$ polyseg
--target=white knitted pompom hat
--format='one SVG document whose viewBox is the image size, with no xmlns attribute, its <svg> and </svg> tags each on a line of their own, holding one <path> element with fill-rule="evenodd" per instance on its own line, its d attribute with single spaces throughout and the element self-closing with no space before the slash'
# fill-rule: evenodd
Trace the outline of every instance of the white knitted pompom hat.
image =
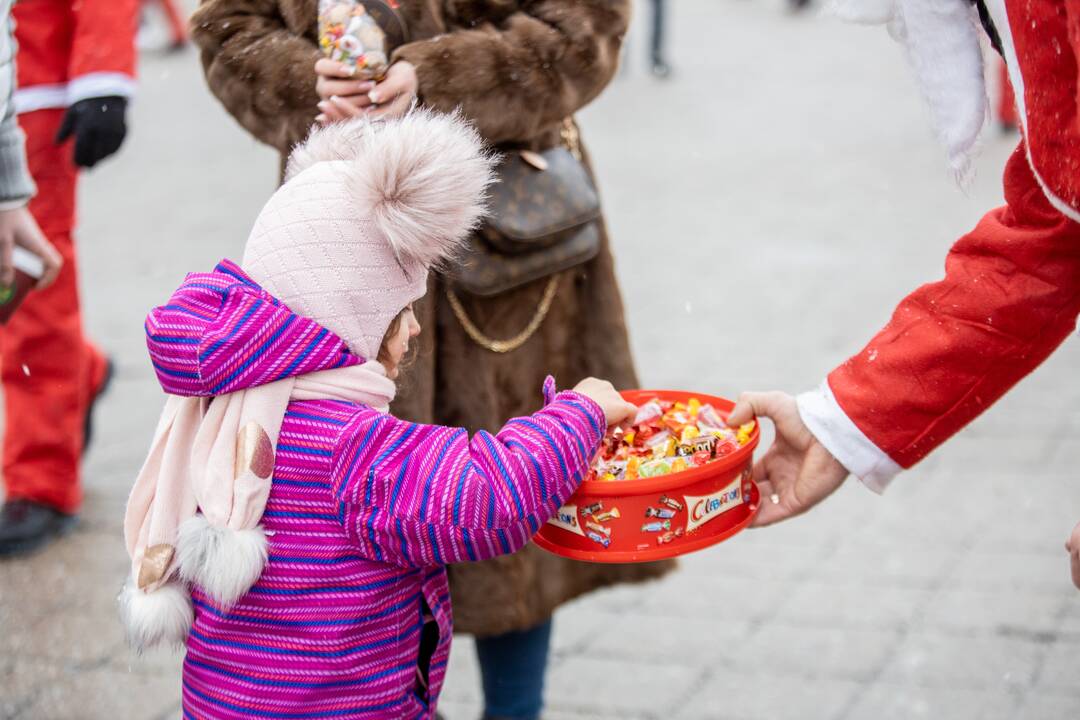
<svg viewBox="0 0 1080 720">
<path fill-rule="evenodd" d="M 246 246 L 241 266 L 254 280 L 298 314 L 311 318 L 341 337 L 355 355 L 374 360 L 391 321 L 402 309 L 425 294 L 427 271 L 453 255 L 483 215 L 486 188 L 492 180 L 493 160 L 476 131 L 460 117 L 416 108 L 400 119 L 387 121 L 352 120 L 315 130 L 290 156 L 285 184 L 272 196 L 257 219 Z"/>
</svg>

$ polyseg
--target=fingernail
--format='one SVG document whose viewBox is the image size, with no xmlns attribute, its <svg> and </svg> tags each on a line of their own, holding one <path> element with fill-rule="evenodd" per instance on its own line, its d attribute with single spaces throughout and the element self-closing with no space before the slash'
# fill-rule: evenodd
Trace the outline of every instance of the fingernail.
<svg viewBox="0 0 1080 720">
<path fill-rule="evenodd" d="M 775 493 L 774 493 L 770 495 L 770 500 L 775 506 L 775 504 L 779 504 L 779 495 Z"/>
<path fill-rule="evenodd" d="M 368 95 L 369 100 L 374 104 L 379 104 L 379 97 L 376 92 L 372 91 Z"/>
<path fill-rule="evenodd" d="M 319 101 L 321 102 L 317 103 L 317 107 L 321 110 L 325 111 L 329 109 L 329 105 L 330 104 L 325 101 Z"/>
<path fill-rule="evenodd" d="M 316 116 L 315 120 L 320 123 L 325 123 L 328 117 L 324 114 L 320 113 L 320 114 Z"/>
</svg>

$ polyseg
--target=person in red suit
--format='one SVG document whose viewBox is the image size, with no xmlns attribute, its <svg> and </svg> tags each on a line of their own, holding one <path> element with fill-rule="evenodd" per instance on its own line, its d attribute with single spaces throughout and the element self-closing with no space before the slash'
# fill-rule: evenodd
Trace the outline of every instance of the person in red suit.
<svg viewBox="0 0 1080 720">
<path fill-rule="evenodd" d="M 737 425 L 755 413 L 775 422 L 776 441 L 754 468 L 766 500 L 756 522 L 762 526 L 800 514 L 826 498 L 851 474 L 881 493 L 900 471 L 912 467 L 989 407 L 1042 362 L 1075 330 L 1080 306 L 1080 124 L 1078 120 L 1078 61 L 1080 57 L 1080 3 L 1062 0 L 984 0 L 971 9 L 966 0 L 844 0 L 851 19 L 885 23 L 905 44 L 954 167 L 962 176 L 987 112 L 974 12 L 1006 62 L 1016 97 L 1022 139 L 1003 172 L 1006 205 L 991 211 L 952 247 L 945 261 L 945 278 L 919 287 L 900 302 L 888 324 L 859 353 L 835 368 L 819 388 L 795 398 L 783 393 L 749 393 L 742 397 L 730 420 Z M 1080 587 L 1080 525 L 1068 545 Z"/>
<path fill-rule="evenodd" d="M 80 312 L 73 233 L 75 222 L 76 182 L 80 168 L 90 168 L 118 150 L 126 134 L 125 118 L 128 100 L 133 94 L 138 0 L 20 0 L 13 9 L 18 47 L 15 108 L 26 137 L 27 160 L 38 191 L 28 207 L 49 240 L 63 257 L 62 269 L 53 285 L 31 294 L 0 332 L 1 373 L 5 410 L 3 456 L 5 503 L 0 512 L 0 555 L 19 553 L 39 546 L 69 527 L 81 503 L 80 457 L 85 446 L 90 407 L 107 382 L 110 367 L 105 356 L 84 337 Z"/>
</svg>

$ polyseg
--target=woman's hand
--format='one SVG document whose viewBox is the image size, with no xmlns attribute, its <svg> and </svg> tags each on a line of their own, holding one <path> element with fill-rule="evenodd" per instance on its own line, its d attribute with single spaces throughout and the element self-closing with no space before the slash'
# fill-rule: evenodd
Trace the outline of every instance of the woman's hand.
<svg viewBox="0 0 1080 720">
<path fill-rule="evenodd" d="M 403 116 L 410 108 L 417 97 L 418 89 L 418 78 L 414 66 L 406 61 L 398 61 L 391 65 L 382 81 L 376 84 L 369 94 L 369 98 L 373 106 L 368 112 L 371 117 L 386 118 L 395 118 Z"/>
<path fill-rule="evenodd" d="M 633 419 L 638 409 L 635 405 L 626 401 L 610 382 L 591 377 L 583 380 L 575 386 L 574 391 L 591 399 L 599 405 L 604 413 L 608 426 L 620 425 Z"/>
<path fill-rule="evenodd" d="M 418 93 L 418 79 L 413 65 L 406 61 L 399 61 L 391 65 L 382 81 L 375 83 L 371 81 L 352 79 L 353 70 L 342 63 L 324 58 L 316 62 L 317 90 L 320 97 L 318 122 L 325 124 L 360 116 L 375 118 L 395 118 L 404 115 L 412 105 Z"/>
<path fill-rule="evenodd" d="M 736 426 L 748 422 L 755 416 L 769 418 L 775 425 L 775 440 L 764 456 L 754 465 L 753 474 L 762 495 L 762 507 L 754 521 L 754 526 L 764 526 L 801 514 L 823 500 L 840 486 L 849 474 L 846 468 L 822 446 L 801 420 L 794 397 L 782 392 L 765 393 L 743 393 L 728 419 L 729 424 Z"/>
<path fill-rule="evenodd" d="M 375 86 L 374 81 L 357 78 L 355 68 L 328 58 L 320 58 L 315 65 L 315 71 L 317 75 L 316 91 L 320 98 L 318 105 L 320 113 L 316 121 L 325 124 L 355 116 L 372 104 L 368 94 Z"/>
</svg>

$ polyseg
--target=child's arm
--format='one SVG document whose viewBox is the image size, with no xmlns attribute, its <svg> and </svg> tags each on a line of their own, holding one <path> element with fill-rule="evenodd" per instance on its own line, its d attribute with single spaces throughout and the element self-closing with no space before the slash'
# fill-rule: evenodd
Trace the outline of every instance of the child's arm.
<svg viewBox="0 0 1080 720">
<path fill-rule="evenodd" d="M 546 407 L 533 415 L 510 420 L 496 436 L 482 431 L 469 438 L 465 429 L 407 423 L 372 411 L 358 413 L 344 429 L 334 459 L 334 490 L 341 505 L 340 514 L 350 537 L 368 558 L 411 567 L 481 560 L 519 550 L 568 497 L 583 479 L 607 426 L 604 412 L 596 402 L 576 392 L 563 392 L 552 398 L 554 383 L 545 384 Z"/>
</svg>

